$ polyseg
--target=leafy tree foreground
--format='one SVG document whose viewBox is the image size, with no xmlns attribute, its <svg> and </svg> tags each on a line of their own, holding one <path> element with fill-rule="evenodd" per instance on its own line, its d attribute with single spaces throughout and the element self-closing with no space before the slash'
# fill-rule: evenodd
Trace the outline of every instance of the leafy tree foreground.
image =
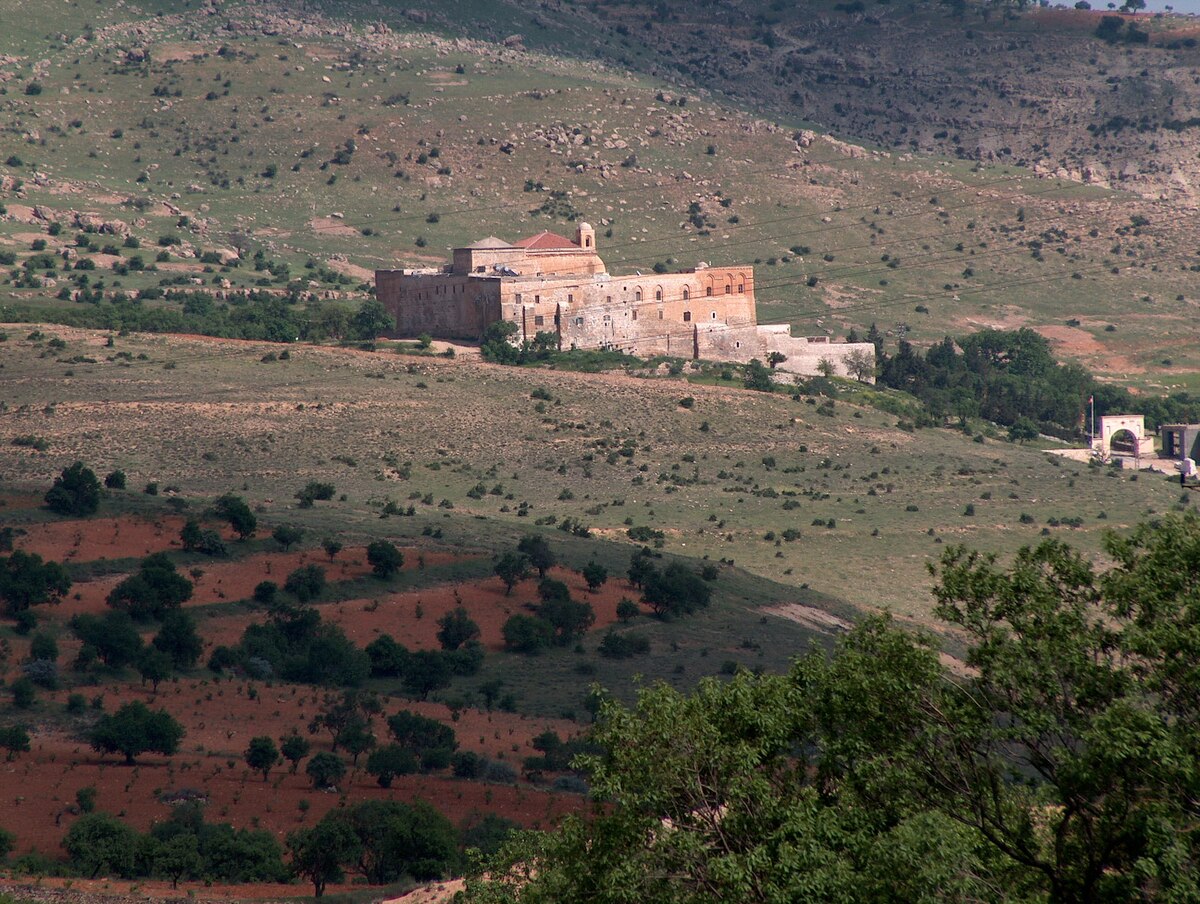
<svg viewBox="0 0 1200 904">
<path fill-rule="evenodd" d="M 965 667 L 948 670 L 930 639 L 900 629 L 884 616 L 869 619 L 842 638 L 831 655 L 815 653 L 798 660 L 787 675 L 738 674 L 728 682 L 708 679 L 689 697 L 661 685 L 643 691 L 634 710 L 604 703 L 593 735 L 601 752 L 576 760 L 590 772 L 596 807 L 588 818 L 570 817 L 553 833 L 522 833 L 468 887 L 473 902 L 791 902 L 1179 902 L 1200 900 L 1200 730 L 1200 518 L 1187 514 L 1106 539 L 1113 566 L 1103 574 L 1058 540 L 1021 551 L 1009 567 L 961 547 L 947 550 L 936 572 L 937 613 L 966 641 Z"/>
</svg>

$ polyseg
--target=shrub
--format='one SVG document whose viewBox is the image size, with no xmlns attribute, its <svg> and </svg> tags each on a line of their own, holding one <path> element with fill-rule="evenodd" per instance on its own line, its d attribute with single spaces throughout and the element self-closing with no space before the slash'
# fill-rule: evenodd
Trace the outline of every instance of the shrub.
<svg viewBox="0 0 1200 904">
<path fill-rule="evenodd" d="M 105 477 L 104 482 L 105 487 L 109 489 L 125 490 L 126 486 L 126 476 L 124 472 L 118 469 L 111 472 Z"/>
</svg>

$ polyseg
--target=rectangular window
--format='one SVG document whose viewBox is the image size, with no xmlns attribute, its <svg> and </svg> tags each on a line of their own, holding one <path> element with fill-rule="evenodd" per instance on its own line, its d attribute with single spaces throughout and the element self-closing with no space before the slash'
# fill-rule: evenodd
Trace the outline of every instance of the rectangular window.
<svg viewBox="0 0 1200 904">
<path fill-rule="evenodd" d="M 568 303 L 573 303 L 573 294 L 568 293 L 567 299 Z"/>
<path fill-rule="evenodd" d="M 638 312 L 635 308 L 632 312 L 632 318 L 635 322 L 638 318 Z"/>
<path fill-rule="evenodd" d="M 583 326 L 584 322 L 584 317 L 576 317 L 575 320 L 575 326 Z"/>
<path fill-rule="evenodd" d="M 516 293 L 514 297 L 515 303 L 520 304 L 522 303 L 522 296 L 520 293 Z"/>
<path fill-rule="evenodd" d="M 544 325 L 544 315 L 535 315 L 534 322 L 536 326 L 540 326 Z"/>
</svg>

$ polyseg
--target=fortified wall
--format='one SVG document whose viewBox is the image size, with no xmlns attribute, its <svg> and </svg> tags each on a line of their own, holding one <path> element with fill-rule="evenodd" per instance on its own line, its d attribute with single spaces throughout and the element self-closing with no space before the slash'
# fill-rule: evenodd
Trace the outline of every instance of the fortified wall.
<svg viewBox="0 0 1200 904">
<path fill-rule="evenodd" d="M 577 228 L 574 241 L 546 231 L 511 244 L 493 236 L 453 251 L 452 263 L 437 269 L 376 271 L 377 298 L 395 316 L 397 333 L 408 337 L 427 333 L 438 338 L 479 340 L 489 324 L 502 320 L 516 324 L 516 341 L 531 341 L 540 333 L 550 333 L 560 349 L 612 349 L 642 356 L 659 354 L 744 362 L 778 352 L 787 358 L 777 369 L 808 375 L 816 374 L 822 359 L 829 362 L 839 374 L 847 375 L 847 356 L 875 355 L 872 343 L 840 343 L 791 337 L 788 326 L 758 326 L 756 317 L 753 268 L 749 265 L 698 268 L 667 274 L 611 275 L 597 252 L 594 230 L 586 223 Z"/>
</svg>

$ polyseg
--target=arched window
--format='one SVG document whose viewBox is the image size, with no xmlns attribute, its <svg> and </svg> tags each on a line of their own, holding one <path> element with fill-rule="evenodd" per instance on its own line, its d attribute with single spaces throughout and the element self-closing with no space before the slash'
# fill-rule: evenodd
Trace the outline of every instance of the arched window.
<svg viewBox="0 0 1200 904">
<path fill-rule="evenodd" d="M 743 283 L 739 283 L 738 286 L 738 294 L 744 294 L 745 292 L 745 287 Z"/>
<path fill-rule="evenodd" d="M 712 297 L 714 293 L 713 286 L 710 285 L 706 287 L 706 296 Z"/>
<path fill-rule="evenodd" d="M 659 301 L 663 300 L 663 291 L 662 287 L 656 287 L 655 292 L 655 300 Z"/>
<path fill-rule="evenodd" d="M 717 312 L 712 310 L 711 314 L 711 318 L 715 320 L 717 317 Z"/>
<path fill-rule="evenodd" d="M 730 283 L 726 283 L 725 288 L 724 294 L 728 295 L 732 293 L 732 286 Z"/>
<path fill-rule="evenodd" d="M 691 311 L 684 311 L 683 318 L 684 322 L 691 322 Z"/>
<path fill-rule="evenodd" d="M 685 301 L 690 299 L 690 288 L 685 286 L 682 291 L 682 297 Z"/>
<path fill-rule="evenodd" d="M 635 291 L 635 301 L 640 302 L 643 298 L 641 289 L 637 288 Z"/>
</svg>

